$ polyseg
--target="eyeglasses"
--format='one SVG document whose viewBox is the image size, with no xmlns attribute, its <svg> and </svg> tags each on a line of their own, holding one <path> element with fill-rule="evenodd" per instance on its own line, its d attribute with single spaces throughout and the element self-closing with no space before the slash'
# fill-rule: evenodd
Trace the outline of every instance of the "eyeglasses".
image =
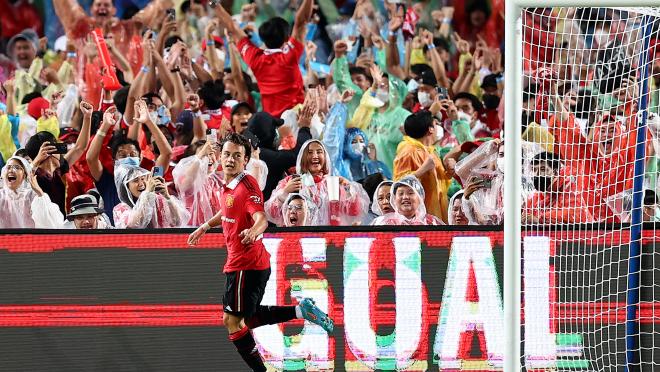
<svg viewBox="0 0 660 372">
<path fill-rule="evenodd" d="M 24 170 L 22 166 L 18 165 L 8 165 L 6 166 L 8 171 L 10 170 L 17 171 L 22 171 Z"/>
<path fill-rule="evenodd" d="M 301 205 L 297 205 L 291 204 L 287 206 L 287 210 L 290 211 L 298 211 L 303 209 L 303 206 Z"/>
</svg>

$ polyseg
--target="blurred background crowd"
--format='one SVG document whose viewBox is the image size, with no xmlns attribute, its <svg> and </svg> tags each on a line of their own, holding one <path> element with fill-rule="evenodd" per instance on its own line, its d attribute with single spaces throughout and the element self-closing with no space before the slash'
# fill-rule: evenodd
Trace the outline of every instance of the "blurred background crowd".
<svg viewBox="0 0 660 372">
<path fill-rule="evenodd" d="M 275 226 L 436 225 L 497 225 L 503 223 L 504 137 L 504 1 L 274 0 L 205 2 L 194 0 L 91 0 L 46 0 L 40 3 L 4 0 L 0 2 L 0 79 L 2 87 L 0 110 L 0 228 L 161 228 L 198 226 L 218 212 L 223 183 L 219 144 L 227 133 L 238 132 L 250 141 L 252 149 L 246 172 L 255 177 L 262 188 L 268 220 Z M 525 174 L 520 187 L 524 203 L 523 222 L 538 224 L 627 221 L 624 205 L 630 193 L 635 152 L 640 73 L 635 17 L 620 10 L 530 8 L 523 12 L 525 84 L 520 131 L 506 136 L 522 136 Z M 656 54 L 655 37 L 651 44 L 650 106 L 644 219 L 656 220 L 656 160 L 654 128 L 659 128 L 657 87 L 660 82 L 660 48 Z M 620 51 L 623 63 L 609 64 Z"/>
</svg>

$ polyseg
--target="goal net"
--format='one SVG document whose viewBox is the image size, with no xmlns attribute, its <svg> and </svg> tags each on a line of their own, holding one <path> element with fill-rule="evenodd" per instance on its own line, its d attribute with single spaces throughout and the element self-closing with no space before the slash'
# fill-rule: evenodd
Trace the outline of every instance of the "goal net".
<svg viewBox="0 0 660 372">
<path fill-rule="evenodd" d="M 521 16 L 522 62 L 522 157 L 523 161 L 522 214 L 523 231 L 522 274 L 522 369 L 528 371 L 660 371 L 660 353 L 655 351 L 660 342 L 660 321 L 656 317 L 660 315 L 660 252 L 655 252 L 656 235 L 652 222 L 660 220 L 657 197 L 660 193 L 658 174 L 660 154 L 660 120 L 658 116 L 658 87 L 660 80 L 659 8 L 523 8 Z"/>
</svg>

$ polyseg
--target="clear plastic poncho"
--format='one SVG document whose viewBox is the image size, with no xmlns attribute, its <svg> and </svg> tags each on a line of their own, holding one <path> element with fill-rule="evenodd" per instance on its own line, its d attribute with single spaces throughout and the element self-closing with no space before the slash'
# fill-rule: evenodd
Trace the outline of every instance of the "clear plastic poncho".
<svg viewBox="0 0 660 372">
<path fill-rule="evenodd" d="M 290 193 L 282 207 L 282 217 L 284 222 L 283 226 L 287 227 L 296 226 L 313 226 L 317 225 L 318 217 L 318 208 L 307 196 L 297 193 Z M 288 208 L 289 204 L 293 201 L 294 198 L 301 198 L 303 205 L 303 221 L 291 221 L 290 214 Z"/>
<path fill-rule="evenodd" d="M 425 194 L 424 189 L 420 181 L 414 175 L 409 175 L 393 183 L 390 193 L 390 199 L 394 212 L 386 214 L 375 219 L 371 225 L 444 225 L 444 222 L 437 217 L 426 213 L 426 208 L 424 204 Z M 400 213 L 400 209 L 395 202 L 396 189 L 404 186 L 410 187 L 415 193 L 418 200 L 418 207 L 413 217 L 409 218 Z"/>
<path fill-rule="evenodd" d="M 14 160 L 19 161 L 24 170 L 25 180 L 14 190 L 10 189 L 7 179 L 8 168 L 6 163 L 1 172 L 2 178 L 2 186 L 0 189 L 0 228 L 61 228 L 64 218 L 58 206 L 50 200 L 48 194 L 44 193 L 40 196 L 33 190 L 27 178 L 32 173 L 32 167 L 26 160 L 20 157 L 12 156 L 6 161 Z"/>
<path fill-rule="evenodd" d="M 483 187 L 475 191 L 467 198 L 462 198 L 463 210 L 471 225 L 500 225 L 503 221 L 503 197 L 504 175 L 503 170 L 499 169 L 498 164 L 498 152 L 499 146 L 497 141 L 489 141 L 479 147 L 466 157 L 457 163 L 456 170 L 465 188 L 472 182 L 477 181 L 482 182 Z"/>
<path fill-rule="evenodd" d="M 246 166 L 246 172 L 251 175 L 256 179 L 261 190 L 263 191 L 266 185 L 268 173 L 268 168 L 265 162 L 259 159 L 251 157 Z"/>
<path fill-rule="evenodd" d="M 330 202 L 327 183 L 327 178 L 332 175 L 331 159 L 323 143 L 313 139 L 305 142 L 302 146 L 297 159 L 296 171 L 302 178 L 302 189 L 298 192 L 311 200 L 318 206 L 318 225 L 330 225 Z M 339 195 L 339 216 L 343 227 L 360 223 L 367 212 L 370 204 L 370 199 L 360 184 L 350 181 L 347 186 L 340 186 Z M 283 189 L 293 176 L 287 176 L 278 183 L 270 198 L 265 204 L 265 209 L 268 219 L 279 226 L 285 225 L 282 219 L 282 207 L 288 195 Z M 317 143 L 321 145 L 325 154 L 325 164 L 321 174 L 314 176 L 302 168 L 302 161 L 311 143 Z"/>
<path fill-rule="evenodd" d="M 385 214 L 382 210 L 379 203 L 378 202 L 378 194 L 381 187 L 386 186 L 390 186 L 390 188 L 393 184 L 393 181 L 392 181 L 387 180 L 382 182 L 377 186 L 375 190 L 371 207 L 371 211 L 376 215 L 378 216 L 382 216 Z"/>
<path fill-rule="evenodd" d="M 119 228 L 165 228 L 186 227 L 190 218 L 190 214 L 186 209 L 183 203 L 173 196 L 168 199 L 157 193 L 144 190 L 137 199 L 130 193 L 128 182 L 142 176 L 150 176 L 150 172 L 143 168 L 127 165 L 118 165 L 114 171 L 116 188 L 121 202 L 115 206 L 113 211 L 115 226 Z"/>
<path fill-rule="evenodd" d="M 209 157 L 205 156 L 200 159 L 195 155 L 180 160 L 174 168 L 172 173 L 175 186 L 178 194 L 191 216 L 188 221 L 188 225 L 193 226 L 200 226 L 214 216 L 221 209 L 220 200 L 222 189 L 222 178 L 219 172 L 214 170 L 218 167 L 214 164 L 209 170 Z"/>
</svg>

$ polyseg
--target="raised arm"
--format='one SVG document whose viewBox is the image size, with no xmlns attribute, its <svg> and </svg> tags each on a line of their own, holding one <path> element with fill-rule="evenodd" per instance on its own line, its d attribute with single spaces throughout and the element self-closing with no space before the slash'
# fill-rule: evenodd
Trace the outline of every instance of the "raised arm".
<svg viewBox="0 0 660 372">
<path fill-rule="evenodd" d="M 149 2 L 146 7 L 133 16 L 132 20 L 144 25 L 152 26 L 155 20 L 157 20 L 159 15 L 163 13 L 166 9 L 174 7 L 174 2 L 171 0 L 157 0 Z"/>
<path fill-rule="evenodd" d="M 77 0 L 53 0 L 56 15 L 62 24 L 64 29 L 67 34 L 73 33 L 79 23 L 87 21 L 88 16 L 80 5 Z M 73 35 L 69 35 L 70 38 Z"/>
<path fill-rule="evenodd" d="M 145 124 L 150 131 L 152 140 L 155 142 L 160 154 L 156 160 L 154 165 L 163 167 L 164 170 L 167 170 L 171 159 L 172 151 L 171 147 L 167 140 L 156 124 L 151 120 L 146 103 L 142 100 L 138 100 L 135 104 L 136 121 L 139 123 L 133 125 L 138 125 Z"/>
<path fill-rule="evenodd" d="M 292 35 L 298 42 L 302 43 L 305 38 L 306 30 L 306 24 L 310 19 L 312 15 L 313 9 L 313 0 L 303 0 L 303 1 L 295 16 L 294 25 Z"/>
<path fill-rule="evenodd" d="M 83 124 L 79 135 L 73 148 L 67 152 L 64 156 L 68 163 L 72 165 L 78 161 L 85 151 L 89 143 L 90 134 L 91 126 L 91 119 L 92 115 L 93 107 L 90 103 L 83 101 L 80 104 L 80 109 L 83 114 Z"/>
<path fill-rule="evenodd" d="M 236 43 L 247 36 L 247 34 L 235 24 L 230 14 L 224 9 L 219 1 L 212 1 L 211 4 L 212 7 L 215 11 L 216 16 L 221 24 L 227 29 L 233 39 Z"/>
<path fill-rule="evenodd" d="M 98 130 L 86 154 L 86 158 L 91 174 L 95 181 L 99 181 L 101 178 L 103 170 L 103 166 L 100 160 L 99 160 L 105 138 L 111 128 L 115 125 L 116 119 L 115 115 L 117 111 L 116 107 L 112 106 L 106 110 L 103 116 L 103 120 L 101 126 Z"/>
</svg>

